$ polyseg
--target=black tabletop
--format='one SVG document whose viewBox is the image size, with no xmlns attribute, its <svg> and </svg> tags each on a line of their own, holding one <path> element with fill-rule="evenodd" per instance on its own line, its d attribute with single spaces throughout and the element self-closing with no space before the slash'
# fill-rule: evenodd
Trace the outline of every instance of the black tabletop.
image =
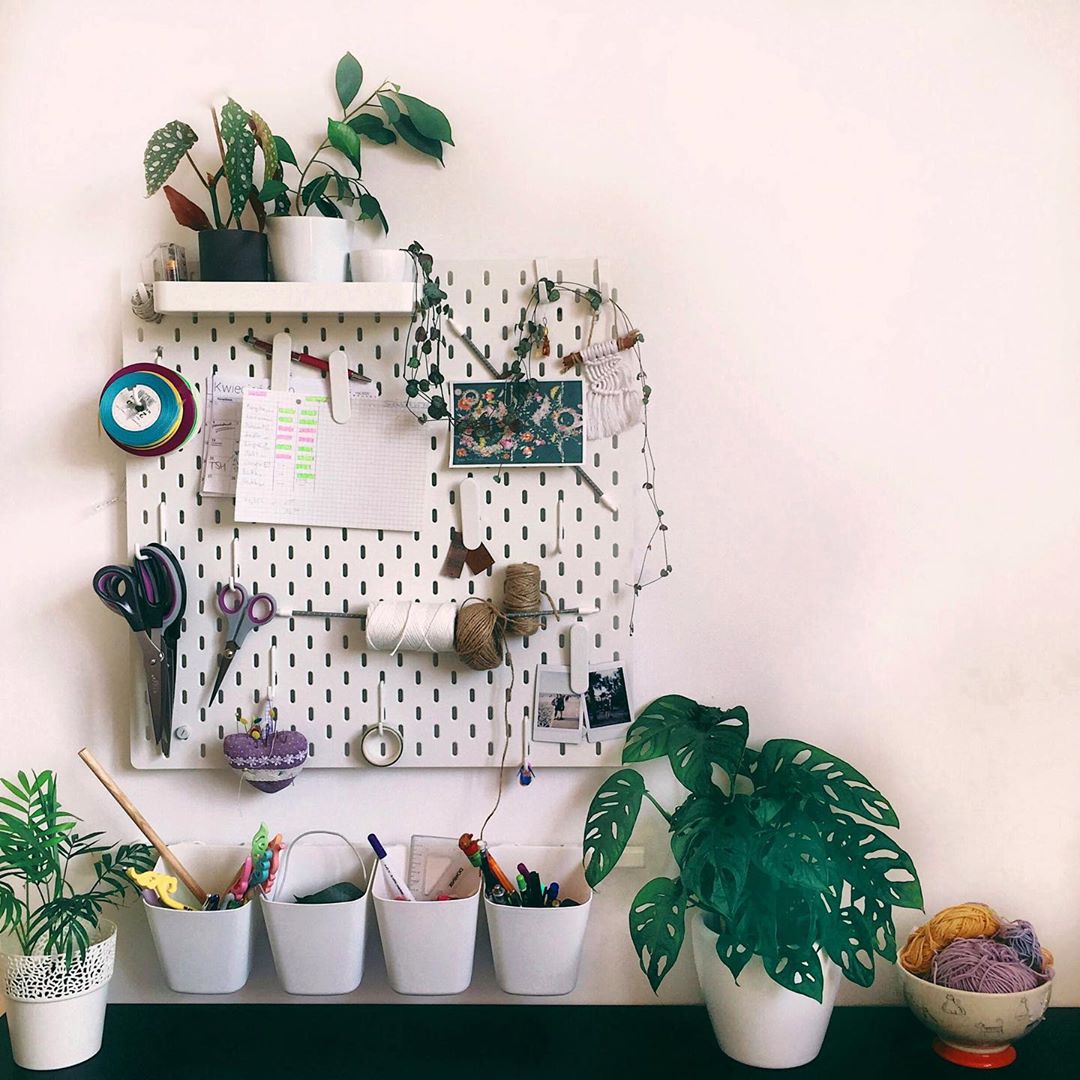
<svg viewBox="0 0 1080 1080">
<path fill-rule="evenodd" d="M 595 1078 L 599 1080 L 675 1077 L 706 1080 L 767 1075 L 854 1080 L 961 1078 L 972 1074 L 939 1059 L 930 1051 L 931 1035 L 902 1007 L 846 1007 L 835 1010 L 820 1058 L 800 1069 L 771 1074 L 732 1063 L 718 1050 L 703 1006 L 470 1006 L 448 1005 L 109 1005 L 101 1054 L 83 1065 L 51 1074 L 26 1072 L 13 1066 L 5 1020 L 0 1029 L 0 1079 L 52 1075 L 72 1080 L 146 1080 L 157 1075 L 173 1080 L 235 1080 L 246 1075 L 262 1080 L 339 1080 L 369 1077 L 384 1080 L 454 1080 L 497 1075 L 508 1080 Z M 1051 1009 L 1045 1022 L 1018 1046 L 1019 1059 L 1003 1073 L 1004 1080 L 1048 1080 L 1080 1077 L 1080 1009 Z"/>
</svg>

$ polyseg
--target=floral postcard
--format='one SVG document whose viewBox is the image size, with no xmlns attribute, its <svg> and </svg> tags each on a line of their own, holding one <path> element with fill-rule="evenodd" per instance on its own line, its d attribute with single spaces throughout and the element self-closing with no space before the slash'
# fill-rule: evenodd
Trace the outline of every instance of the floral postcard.
<svg viewBox="0 0 1080 1080">
<path fill-rule="evenodd" d="M 479 381 L 455 382 L 452 386 L 452 408 L 453 414 L 450 465 L 458 468 L 580 465 L 584 463 L 585 444 L 583 386 L 581 379 L 541 380 L 531 384 L 502 381 Z"/>
</svg>

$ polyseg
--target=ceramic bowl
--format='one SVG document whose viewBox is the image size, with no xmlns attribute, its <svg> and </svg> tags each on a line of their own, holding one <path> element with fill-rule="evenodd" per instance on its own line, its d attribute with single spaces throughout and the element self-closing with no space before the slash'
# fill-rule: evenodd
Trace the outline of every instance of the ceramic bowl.
<svg viewBox="0 0 1080 1080">
<path fill-rule="evenodd" d="M 995 994 L 954 990 L 931 983 L 912 974 L 898 964 L 897 968 L 905 1001 L 916 1017 L 938 1037 L 933 1047 L 941 1056 L 953 1062 L 979 1068 L 991 1068 L 1009 1064 L 1017 1057 L 1012 1043 L 1026 1035 L 1042 1021 L 1051 999 L 1053 979 L 1034 989 L 1015 993 Z"/>
</svg>

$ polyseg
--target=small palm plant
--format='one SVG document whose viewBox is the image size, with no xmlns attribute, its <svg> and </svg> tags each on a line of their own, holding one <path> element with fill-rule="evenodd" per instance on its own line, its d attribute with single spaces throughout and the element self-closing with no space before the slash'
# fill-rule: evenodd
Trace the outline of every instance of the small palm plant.
<svg viewBox="0 0 1080 1080">
<path fill-rule="evenodd" d="M 823 990 L 822 952 L 832 959 L 851 982 L 869 987 L 875 976 L 875 953 L 891 962 L 897 959 L 892 907 L 922 908 L 921 888 L 912 860 L 883 829 L 900 825 L 891 804 L 862 774 L 836 756 L 798 739 L 770 739 L 758 752 L 746 747 L 750 719 L 742 706 L 720 711 L 677 694 L 654 700 L 627 732 L 624 764 L 666 757 L 676 778 L 691 794 L 672 814 L 665 810 L 647 790 L 636 769 L 619 770 L 601 785 L 589 808 L 583 843 L 587 882 L 595 887 L 618 862 L 635 825 L 643 798 L 650 800 L 670 826 L 672 852 L 681 874 L 675 878 L 659 877 L 645 884 L 630 905 L 630 933 L 641 967 L 655 991 L 678 958 L 684 938 L 686 908 L 700 908 L 707 927 L 717 934 L 716 951 L 736 979 L 753 956 L 760 955 L 766 972 L 778 985 L 821 1002 Z"/>
<path fill-rule="evenodd" d="M 129 867 L 139 872 L 151 869 L 156 859 L 151 848 L 146 844 L 101 845 L 102 832 L 76 833 L 78 819 L 58 805 L 55 774 L 48 769 L 31 777 L 20 771 L 15 780 L 0 779 L 7 795 L 0 796 L 0 932 L 12 932 L 25 956 L 40 953 L 63 956 L 67 965 L 84 955 L 104 907 L 121 905 L 128 891 L 136 888 L 126 874 Z M 73 860 L 95 855 L 93 882 L 83 891 L 77 891 L 67 878 Z"/>
</svg>

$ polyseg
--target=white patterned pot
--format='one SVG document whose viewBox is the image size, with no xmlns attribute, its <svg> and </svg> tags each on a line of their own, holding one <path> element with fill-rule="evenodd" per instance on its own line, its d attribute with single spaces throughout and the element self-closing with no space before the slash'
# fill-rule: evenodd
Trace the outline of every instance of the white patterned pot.
<svg viewBox="0 0 1080 1080">
<path fill-rule="evenodd" d="M 94 1056 L 101 1048 L 108 984 L 114 971 L 116 928 L 112 922 L 102 919 L 83 957 L 66 966 L 63 957 L 52 955 L 25 955 L 0 954 L 3 993 L 7 1000 L 7 1013 L 14 1060 L 20 1067 L 31 1070 L 52 1070 L 73 1066 Z"/>
<path fill-rule="evenodd" d="M 720 1047 L 727 1056 L 746 1065 L 769 1069 L 793 1068 L 811 1062 L 819 1053 L 827 1030 L 842 975 L 839 968 L 825 955 L 821 953 L 824 983 L 821 1003 L 780 986 L 766 972 L 760 957 L 754 955 L 742 970 L 737 983 L 716 952 L 717 935 L 706 927 L 701 912 L 695 911 L 691 918 L 691 933 L 695 963 L 713 1029 Z"/>
</svg>

